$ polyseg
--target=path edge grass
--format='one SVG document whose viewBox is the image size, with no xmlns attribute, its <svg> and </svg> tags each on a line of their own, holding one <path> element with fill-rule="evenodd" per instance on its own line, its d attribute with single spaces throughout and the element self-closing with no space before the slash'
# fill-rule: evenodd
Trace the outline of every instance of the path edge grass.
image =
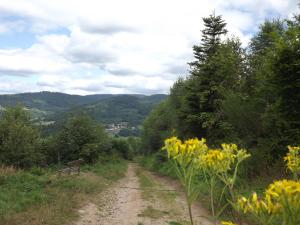
<svg viewBox="0 0 300 225">
<path fill-rule="evenodd" d="M 107 188 L 119 179 L 125 176 L 127 169 L 127 161 L 119 159 L 114 161 L 104 162 L 98 162 L 92 165 L 83 166 L 82 171 L 80 175 L 63 176 L 59 177 L 53 168 L 43 169 L 36 169 L 25 171 L 18 171 L 8 174 L 2 174 L 0 177 L 0 224 L 11 225 L 18 225 L 23 224 L 38 225 L 42 224 L 53 225 L 72 224 L 78 217 L 78 209 L 84 205 L 87 201 L 93 201 L 95 196 Z"/>
</svg>

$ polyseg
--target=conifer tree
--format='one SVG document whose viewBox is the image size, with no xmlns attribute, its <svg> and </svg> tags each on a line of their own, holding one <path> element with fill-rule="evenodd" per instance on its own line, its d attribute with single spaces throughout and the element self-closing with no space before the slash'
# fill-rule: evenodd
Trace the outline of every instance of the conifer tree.
<svg viewBox="0 0 300 225">
<path fill-rule="evenodd" d="M 202 64 L 206 61 L 208 57 L 216 53 L 217 48 L 220 44 L 221 40 L 221 35 L 227 34 L 227 30 L 225 29 L 226 25 L 225 21 L 223 20 L 221 16 L 216 16 L 214 12 L 213 14 L 208 17 L 204 18 L 203 19 L 204 24 L 205 28 L 202 31 L 201 45 L 197 45 L 193 46 L 194 56 L 196 60 L 190 64 L 192 68 L 192 70 L 197 70 L 197 67 L 201 64 Z"/>
<path fill-rule="evenodd" d="M 241 59 L 240 54 L 240 45 L 239 41 L 232 40 L 225 42 L 221 40 L 222 36 L 223 35 L 227 34 L 226 24 L 221 16 L 216 16 L 214 13 L 207 18 L 203 18 L 205 28 L 203 29 L 202 34 L 201 44 L 193 47 L 194 52 L 194 56 L 196 60 L 190 63 L 191 68 L 190 75 L 186 83 L 186 93 L 183 99 L 183 106 L 180 110 L 180 115 L 182 115 L 189 128 L 191 133 L 186 136 L 204 136 L 213 141 L 220 138 L 216 131 L 220 126 L 220 122 L 221 116 L 219 112 L 220 105 L 222 98 L 222 93 L 224 88 L 232 88 L 237 84 L 226 82 L 230 80 L 235 82 L 238 73 Z M 229 62 L 232 58 L 235 62 Z M 233 56 L 226 59 L 228 55 Z"/>
</svg>

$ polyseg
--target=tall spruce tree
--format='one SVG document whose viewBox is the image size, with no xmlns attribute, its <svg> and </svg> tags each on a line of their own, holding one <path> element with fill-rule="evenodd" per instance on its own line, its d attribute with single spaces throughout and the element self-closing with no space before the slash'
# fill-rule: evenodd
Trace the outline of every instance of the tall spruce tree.
<svg viewBox="0 0 300 225">
<path fill-rule="evenodd" d="M 203 18 L 205 28 L 202 31 L 202 35 L 201 44 L 193 46 L 194 56 L 196 60 L 190 63 L 191 69 L 189 77 L 185 84 L 186 93 L 183 102 L 180 114 L 189 127 L 189 133 L 185 136 L 204 136 L 208 138 L 213 142 L 218 139 L 221 139 L 220 132 L 216 132 L 220 127 L 220 113 L 219 115 L 220 102 L 222 99 L 222 90 L 226 80 L 236 80 L 234 79 L 228 79 L 228 76 L 234 76 L 237 74 L 226 68 L 227 60 L 224 64 L 225 55 L 235 55 L 230 53 L 231 52 L 235 51 L 234 45 L 229 46 L 229 42 L 225 43 L 221 41 L 222 35 L 227 35 L 226 24 L 221 16 L 216 16 L 214 13 L 207 18 Z M 227 88 L 234 85 L 226 84 Z M 232 65 L 239 65 L 235 61 Z"/>
<path fill-rule="evenodd" d="M 210 56 L 215 54 L 219 45 L 220 45 L 221 39 L 221 35 L 227 34 L 227 30 L 225 29 L 226 25 L 225 21 L 223 20 L 221 16 L 217 16 L 213 12 L 209 17 L 203 18 L 204 26 L 206 27 L 202 30 L 202 34 L 201 43 L 202 44 L 193 46 L 194 56 L 196 60 L 190 64 L 192 68 L 192 73 L 197 71 L 200 64 L 203 64 L 209 57 Z"/>
</svg>

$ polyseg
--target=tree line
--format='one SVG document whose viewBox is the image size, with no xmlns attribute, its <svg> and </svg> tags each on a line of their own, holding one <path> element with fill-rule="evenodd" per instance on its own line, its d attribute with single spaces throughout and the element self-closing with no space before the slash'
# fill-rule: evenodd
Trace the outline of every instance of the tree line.
<svg viewBox="0 0 300 225">
<path fill-rule="evenodd" d="M 93 120 L 86 114 L 71 116 L 64 121 L 59 131 L 51 135 L 43 137 L 38 125 L 34 123 L 29 112 L 21 106 L 17 106 L 6 109 L 0 119 L 0 164 L 22 168 L 26 168 L 38 166 L 61 165 L 70 161 L 82 158 L 87 163 L 94 163 L 101 159 L 116 157 L 121 157 L 127 159 L 131 159 L 139 147 L 139 142 L 138 138 L 131 137 L 127 138 L 118 138 L 110 136 L 106 133 L 102 125 Z"/>
<path fill-rule="evenodd" d="M 144 121 L 142 138 L 143 152 L 149 154 L 158 152 L 161 148 L 165 139 L 171 136 L 176 136 L 182 139 L 186 139 L 196 137 L 200 138 L 205 137 L 212 148 L 224 142 L 231 142 L 248 149 L 252 153 L 251 165 L 256 174 L 262 169 L 272 167 L 287 151 L 286 145 L 298 146 L 300 141 L 300 15 L 296 15 L 291 19 L 279 19 L 269 20 L 260 25 L 258 31 L 253 37 L 247 47 L 242 47 L 241 41 L 236 37 L 228 37 L 226 23 L 220 15 L 213 14 L 203 19 L 204 27 L 202 31 L 200 44 L 193 47 L 194 61 L 189 63 L 190 68 L 188 74 L 177 80 L 171 88 L 169 97 L 156 107 Z"/>
</svg>

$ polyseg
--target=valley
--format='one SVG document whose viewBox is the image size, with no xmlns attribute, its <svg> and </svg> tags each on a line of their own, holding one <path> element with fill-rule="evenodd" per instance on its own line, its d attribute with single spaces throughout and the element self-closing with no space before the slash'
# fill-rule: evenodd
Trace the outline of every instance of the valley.
<svg viewBox="0 0 300 225">
<path fill-rule="evenodd" d="M 160 94 L 147 96 L 145 95 L 116 95 L 102 94 L 82 96 L 78 95 L 71 95 L 62 93 L 46 92 L 39 92 L 37 93 L 27 93 L 7 95 L 0 95 L 0 116 L 5 110 L 5 108 L 17 105 L 18 103 L 20 105 L 30 112 L 33 120 L 37 125 L 41 125 L 46 131 L 48 133 L 57 130 L 60 124 L 70 115 L 75 115 L 86 114 L 96 121 L 102 123 L 106 130 L 113 135 L 128 136 L 137 136 L 139 135 L 142 122 L 154 107 L 159 103 L 166 98 L 166 95 Z"/>
<path fill-rule="evenodd" d="M 0 101 L 0 225 L 300 225 L 300 5 L 294 0 L 223 1 L 218 0 L 200 1 L 81 1 L 39 1 L 25 0 L 20 3 L 10 0 L 0 4 L 0 82 Z"/>
</svg>

